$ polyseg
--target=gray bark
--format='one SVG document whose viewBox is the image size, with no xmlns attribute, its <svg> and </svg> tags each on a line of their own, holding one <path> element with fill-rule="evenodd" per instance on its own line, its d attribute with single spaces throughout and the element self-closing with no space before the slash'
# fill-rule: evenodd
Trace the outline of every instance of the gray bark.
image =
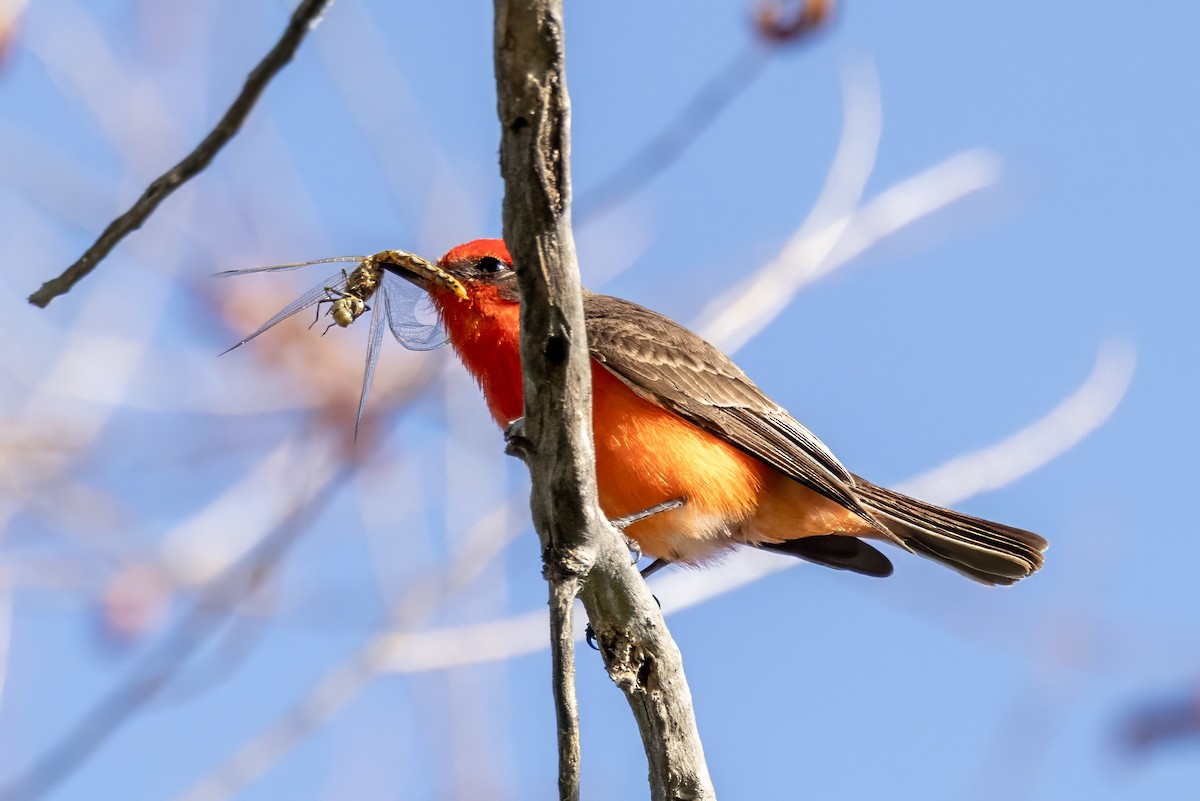
<svg viewBox="0 0 1200 801">
<path fill-rule="evenodd" d="M 502 129 L 500 161 L 506 188 L 503 208 L 504 236 L 514 258 L 523 299 L 521 314 L 525 404 L 524 425 L 512 447 L 527 463 L 532 477 L 532 517 L 542 543 L 545 575 L 550 585 L 554 680 L 559 737 L 561 798 L 578 799 L 579 743 L 573 679 L 572 600 L 579 593 L 596 634 L 608 673 L 625 694 L 639 726 L 648 760 L 651 799 L 715 799 L 679 654 L 656 603 L 631 563 L 623 536 L 604 519 L 597 501 L 591 424 L 591 366 L 586 341 L 578 270 L 570 222 L 569 107 L 564 68 L 562 0 L 495 0 L 495 56 L 499 117 Z"/>
</svg>

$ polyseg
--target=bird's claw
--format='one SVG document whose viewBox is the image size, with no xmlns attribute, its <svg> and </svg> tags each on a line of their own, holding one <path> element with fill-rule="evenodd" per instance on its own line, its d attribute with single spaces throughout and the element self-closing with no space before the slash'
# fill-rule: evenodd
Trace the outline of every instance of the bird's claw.
<svg viewBox="0 0 1200 801">
<path fill-rule="evenodd" d="M 635 523 L 658 514 L 682 507 L 686 503 L 682 497 L 657 504 L 636 513 L 612 519 L 611 524 L 619 531 L 624 533 L 627 528 Z M 625 539 L 634 565 L 640 561 L 643 555 L 640 544 L 634 539 L 626 535 Z"/>
<path fill-rule="evenodd" d="M 525 460 L 533 449 L 531 441 L 524 435 L 524 417 L 519 417 L 510 422 L 505 426 L 503 434 L 506 444 L 505 450 L 506 454 Z"/>
<path fill-rule="evenodd" d="M 625 536 L 626 545 L 629 551 L 633 566 L 636 565 L 641 559 L 643 555 L 640 544 L 635 540 L 627 536 Z"/>
<path fill-rule="evenodd" d="M 584 634 L 586 644 L 595 651 L 600 651 L 596 633 L 590 622 L 586 624 Z M 651 596 L 661 611 L 662 605 L 656 595 Z"/>
</svg>

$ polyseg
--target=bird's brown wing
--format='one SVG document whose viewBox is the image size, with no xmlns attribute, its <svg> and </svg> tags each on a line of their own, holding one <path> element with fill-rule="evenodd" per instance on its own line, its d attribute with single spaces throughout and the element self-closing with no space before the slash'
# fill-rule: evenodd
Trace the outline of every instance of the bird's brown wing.
<svg viewBox="0 0 1200 801">
<path fill-rule="evenodd" d="M 861 516 L 891 537 L 889 532 L 863 507 L 854 493 L 854 478 L 813 434 L 761 391 L 725 354 L 671 319 L 619 298 L 584 292 L 584 306 L 590 354 L 640 396 L 676 414 L 768 464 L 798 482 Z"/>
</svg>

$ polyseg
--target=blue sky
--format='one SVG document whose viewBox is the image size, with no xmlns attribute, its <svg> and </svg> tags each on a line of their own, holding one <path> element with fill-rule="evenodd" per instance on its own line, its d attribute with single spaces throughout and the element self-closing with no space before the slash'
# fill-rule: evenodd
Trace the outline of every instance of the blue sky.
<svg viewBox="0 0 1200 801">
<path fill-rule="evenodd" d="M 867 198 L 966 149 L 985 148 L 1003 164 L 999 183 L 905 230 L 806 290 L 737 356 L 744 369 L 827 443 L 854 472 L 894 483 L 1004 438 L 1046 413 L 1084 381 L 1103 342 L 1124 342 L 1138 353 L 1133 383 L 1113 417 L 1077 447 L 1018 482 L 962 503 L 963 510 L 1041 532 L 1053 543 L 1044 572 L 1010 590 L 991 590 L 899 553 L 895 577 L 881 582 L 802 566 L 674 615 L 714 781 L 722 798 L 1151 799 L 1188 797 L 1200 776 L 1200 752 L 1183 746 L 1124 761 L 1116 746 L 1120 722 L 1138 704 L 1194 691 L 1200 670 L 1194 568 L 1200 549 L 1192 520 L 1200 354 L 1196 236 L 1198 8 L 1185 4 L 847 3 L 834 28 L 812 44 L 778 52 L 758 80 L 677 161 L 621 207 L 578 228 L 583 280 L 685 320 L 776 254 L 816 200 L 841 136 L 844 74 L 873 68 L 882 104 L 882 134 Z M 73 294 L 38 312 L 21 299 L 77 256 L 114 213 L 204 134 L 286 19 L 285 4 L 41 0 L 30 5 L 0 80 L 0 244 L 6 323 L 4 417 L 62 446 L 85 420 L 103 419 L 57 483 L 18 494 L 3 548 L 14 566 L 48 554 L 106 575 L 113 559 L 162 560 L 167 534 L 307 424 L 312 375 L 243 350 L 214 358 L 248 329 L 217 313 L 234 294 L 306 288 L 324 275 L 215 288 L 208 274 L 223 269 L 401 247 L 435 256 L 462 240 L 500 234 L 490 4 L 339 0 L 236 141 Z M 354 484 L 314 519 L 275 582 L 273 616 L 217 643 L 163 700 L 138 715 L 61 787 L 54 798 L 174 798 L 279 715 L 378 627 L 385 600 L 437 569 L 483 511 L 515 496 L 507 527 L 525 528 L 522 468 L 508 463 L 470 383 L 450 369 L 393 424 Z M 550 798 L 555 778 L 547 657 L 542 652 L 508 661 L 379 680 L 243 791 L 245 798 Z M 749 41 L 745 4 L 571 3 L 567 20 L 576 191 L 604 178 Z M 96 590 L 72 592 L 18 581 L 0 720 L 0 776 L 13 776 L 122 676 L 161 632 L 118 647 L 96 636 Z M 587 651 L 579 668 L 587 798 L 642 798 L 646 767 L 626 704 Z M 422 626 L 466 625 L 538 609 L 544 598 L 533 532 L 528 531 Z M 94 363 L 63 367 L 76 399 L 31 395 L 30 385 L 71 346 L 73 326 L 95 342 L 146 341 L 119 403 L 103 405 L 103 371 Z M 319 343 L 345 360 L 349 395 L 356 396 L 361 341 L 340 330 Z M 450 355 L 387 351 L 379 378 L 443 360 Z M 286 489 L 314 479 L 316 455 L 299 447 L 279 479 Z M 60 513 L 76 497 L 105 498 L 96 516 Z M 269 355 L 274 331 L 249 346 Z M 352 410 L 328 425 L 352 427 Z"/>
</svg>

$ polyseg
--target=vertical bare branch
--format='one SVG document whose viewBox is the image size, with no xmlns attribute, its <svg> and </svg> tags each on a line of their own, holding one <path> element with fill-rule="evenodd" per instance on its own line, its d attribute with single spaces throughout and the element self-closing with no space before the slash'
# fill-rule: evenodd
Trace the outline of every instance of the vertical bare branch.
<svg viewBox="0 0 1200 801">
<path fill-rule="evenodd" d="M 558 721 L 570 731 L 560 743 L 560 780 L 564 799 L 578 797 L 577 742 L 571 648 L 559 646 L 571 638 L 569 602 L 580 591 L 611 677 L 625 693 L 639 725 L 650 768 L 652 799 L 703 799 L 714 798 L 678 649 L 672 641 L 656 603 L 633 567 L 621 536 L 602 517 L 597 500 L 591 431 L 591 379 L 577 264 L 570 224 L 569 105 L 564 69 L 562 0 L 496 0 L 495 49 L 499 117 L 502 129 L 500 161 L 506 188 L 503 210 L 505 238 L 513 254 L 522 294 L 522 363 L 524 372 L 525 420 L 516 451 L 528 463 L 532 481 L 532 515 L 544 549 L 545 572 L 551 591 Z"/>
<path fill-rule="evenodd" d="M 580 797 L 581 749 L 577 700 L 575 693 L 574 647 L 575 639 L 573 620 L 574 605 L 580 586 L 577 577 L 564 580 L 551 582 L 550 614 L 551 644 L 551 655 L 554 666 L 554 692 L 558 738 L 559 766 L 559 796 L 562 801 L 578 801 Z"/>
<path fill-rule="evenodd" d="M 93 270 L 124 237 L 138 229 L 163 201 L 180 186 L 204 170 L 220 150 L 239 130 L 270 81 L 291 60 L 306 34 L 314 27 L 333 0 L 302 0 L 293 13 L 280 39 L 248 76 L 240 93 L 213 129 L 195 149 L 176 165 L 153 181 L 131 208 L 111 223 L 81 257 L 60 275 L 46 282 L 27 299 L 31 304 L 44 308 L 55 298 L 69 291 Z"/>
</svg>

